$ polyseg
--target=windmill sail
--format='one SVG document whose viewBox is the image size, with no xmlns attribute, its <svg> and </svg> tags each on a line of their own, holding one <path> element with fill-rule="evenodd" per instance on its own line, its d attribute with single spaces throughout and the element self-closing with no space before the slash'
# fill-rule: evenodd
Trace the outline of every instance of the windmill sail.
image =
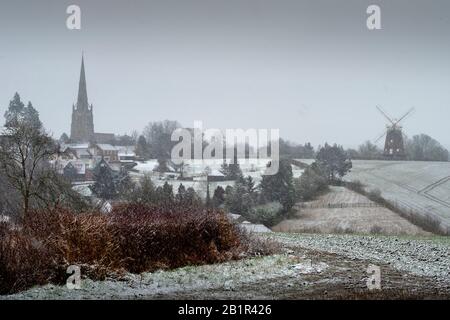
<svg viewBox="0 0 450 320">
<path fill-rule="evenodd" d="M 386 132 L 381 135 L 376 141 L 377 142 L 386 136 L 384 148 L 384 154 L 385 158 L 390 159 L 401 160 L 406 158 L 402 128 L 399 124 L 403 121 L 415 111 L 414 107 L 409 110 L 401 117 L 397 120 L 389 116 L 381 107 L 377 106 L 378 111 L 389 121 Z"/>
</svg>

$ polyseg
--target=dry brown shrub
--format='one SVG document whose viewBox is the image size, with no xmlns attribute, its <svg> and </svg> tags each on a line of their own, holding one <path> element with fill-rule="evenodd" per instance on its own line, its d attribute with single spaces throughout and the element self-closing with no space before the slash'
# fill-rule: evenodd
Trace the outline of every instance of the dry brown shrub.
<svg viewBox="0 0 450 320">
<path fill-rule="evenodd" d="M 175 268 L 188 265 L 211 264 L 241 258 L 244 252 L 255 254 L 264 254 L 268 246 L 262 242 L 256 242 L 243 233 L 221 211 L 184 207 L 161 207 L 137 205 L 124 205 L 116 207 L 109 215 L 96 212 L 76 214 L 64 209 L 30 212 L 24 219 L 19 229 L 9 226 L 0 226 L 0 294 L 16 292 L 37 285 L 48 283 L 64 283 L 67 277 L 66 270 L 69 265 L 79 265 L 82 269 L 82 274 L 93 279 L 99 279 L 125 272 L 137 273 L 159 269 Z"/>
</svg>

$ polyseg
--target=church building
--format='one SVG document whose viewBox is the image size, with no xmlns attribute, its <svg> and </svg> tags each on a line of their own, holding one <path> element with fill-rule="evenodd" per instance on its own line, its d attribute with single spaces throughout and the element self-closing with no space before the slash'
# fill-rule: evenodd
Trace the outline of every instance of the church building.
<svg viewBox="0 0 450 320">
<path fill-rule="evenodd" d="M 114 134 L 110 133 L 95 133 L 94 129 L 93 112 L 93 106 L 88 103 L 87 89 L 84 62 L 84 55 L 82 58 L 77 103 L 72 108 L 72 113 L 71 132 L 70 139 L 72 143 L 110 143 L 114 141 Z"/>
</svg>

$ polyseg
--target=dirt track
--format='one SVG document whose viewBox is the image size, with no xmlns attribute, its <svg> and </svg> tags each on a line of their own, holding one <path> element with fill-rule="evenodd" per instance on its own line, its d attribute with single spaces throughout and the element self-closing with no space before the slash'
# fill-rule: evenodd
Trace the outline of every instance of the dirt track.
<svg viewBox="0 0 450 320">
<path fill-rule="evenodd" d="M 312 265 L 326 264 L 326 268 L 319 272 L 304 273 L 297 277 L 279 277 L 275 282 L 263 280 L 253 283 L 234 287 L 233 290 L 223 290 L 223 288 L 216 288 L 201 292 L 190 292 L 180 293 L 170 298 L 191 299 L 211 298 L 226 299 L 240 298 L 245 299 L 424 299 L 450 299 L 450 249 L 448 239 L 440 241 L 428 240 L 416 240 L 382 237 L 338 236 L 275 234 L 271 236 L 284 244 L 284 249 L 290 250 L 289 255 L 294 264 L 310 260 Z M 369 290 L 367 286 L 368 273 L 366 268 L 371 264 L 375 264 L 381 268 L 381 290 Z M 388 244 L 393 241 L 390 249 L 381 245 L 380 250 L 386 250 L 385 255 L 377 253 L 368 243 L 378 246 L 382 243 Z M 394 249 L 399 246 L 404 248 L 403 252 Z M 379 255 L 372 259 L 371 254 Z M 360 253 L 367 249 L 367 254 Z"/>
<path fill-rule="evenodd" d="M 366 261 L 346 259 L 336 255 L 300 249 L 296 249 L 293 254 L 312 259 L 312 263 L 318 261 L 328 264 L 329 268 L 319 273 L 304 274 L 299 277 L 295 278 L 289 276 L 277 278 L 275 282 L 260 280 L 250 284 L 237 285 L 231 289 L 217 288 L 199 291 L 181 292 L 169 295 L 163 295 L 151 298 L 172 299 L 450 299 L 450 286 L 437 282 L 434 278 L 411 275 L 400 272 L 387 265 L 380 266 L 382 275 L 382 290 L 367 290 L 367 268 L 370 262 Z"/>
</svg>

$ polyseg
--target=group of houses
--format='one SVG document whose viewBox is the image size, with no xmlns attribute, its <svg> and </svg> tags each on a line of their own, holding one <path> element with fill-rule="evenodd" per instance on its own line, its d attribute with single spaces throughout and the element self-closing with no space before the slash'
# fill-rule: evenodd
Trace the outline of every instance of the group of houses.
<svg viewBox="0 0 450 320">
<path fill-rule="evenodd" d="M 62 145 L 57 155 L 56 153 L 51 161 L 58 173 L 64 176 L 74 182 L 84 182 L 93 180 L 93 173 L 94 169 L 99 162 L 103 160 L 114 170 L 118 171 L 123 167 L 130 169 L 136 164 L 135 146 L 116 146 L 111 144 L 93 143 L 71 143 Z"/>
</svg>

